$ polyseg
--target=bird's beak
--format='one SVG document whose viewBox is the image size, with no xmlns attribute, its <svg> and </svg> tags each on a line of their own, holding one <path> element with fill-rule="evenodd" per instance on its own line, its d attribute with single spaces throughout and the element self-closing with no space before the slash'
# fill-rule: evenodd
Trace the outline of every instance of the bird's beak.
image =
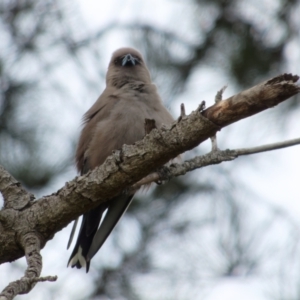
<svg viewBox="0 0 300 300">
<path fill-rule="evenodd" d="M 122 66 L 133 66 L 139 63 L 137 58 L 136 58 L 130 54 L 127 54 L 123 57 L 122 62 Z"/>
</svg>

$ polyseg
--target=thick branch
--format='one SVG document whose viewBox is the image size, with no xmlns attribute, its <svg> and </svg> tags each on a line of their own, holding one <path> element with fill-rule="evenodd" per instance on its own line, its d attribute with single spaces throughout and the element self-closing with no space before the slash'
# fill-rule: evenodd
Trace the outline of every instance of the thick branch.
<svg viewBox="0 0 300 300">
<path fill-rule="evenodd" d="M 171 126 L 160 130 L 155 129 L 142 140 L 133 145 L 124 145 L 121 150 L 116 151 L 106 160 L 104 164 L 84 176 L 77 177 L 68 183 L 55 194 L 30 203 L 27 208 L 18 211 L 6 209 L 0 212 L 0 242 L 5 241 L 0 248 L 0 263 L 16 259 L 24 254 L 19 239 L 15 239 L 14 232 L 24 235 L 30 232 L 37 232 L 39 235 L 41 247 L 59 231 L 71 221 L 83 213 L 118 194 L 126 188 L 137 182 L 169 161 L 185 151 L 193 148 L 214 134 L 223 127 L 258 112 L 273 106 L 298 93 L 300 89 L 295 83 L 299 77 L 285 74 L 268 81 L 230 98 L 219 102 L 202 113 L 197 110 L 187 116 L 182 115 L 180 119 Z"/>
<path fill-rule="evenodd" d="M 284 101 L 288 98 L 298 93 L 299 93 L 299 86 L 292 83 L 298 82 L 299 76 L 290 74 L 284 74 L 255 86 L 249 89 L 231 97 L 223 101 L 218 102 L 204 111 L 203 115 L 209 119 L 213 123 L 223 127 L 267 109 L 275 106 Z"/>
</svg>

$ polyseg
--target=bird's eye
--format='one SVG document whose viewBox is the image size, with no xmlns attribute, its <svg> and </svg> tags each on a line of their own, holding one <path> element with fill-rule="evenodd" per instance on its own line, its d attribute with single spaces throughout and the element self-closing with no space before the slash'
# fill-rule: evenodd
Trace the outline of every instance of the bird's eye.
<svg viewBox="0 0 300 300">
<path fill-rule="evenodd" d="M 121 63 L 121 62 L 120 58 L 118 58 L 114 60 L 114 64 L 116 65 L 120 65 Z"/>
</svg>

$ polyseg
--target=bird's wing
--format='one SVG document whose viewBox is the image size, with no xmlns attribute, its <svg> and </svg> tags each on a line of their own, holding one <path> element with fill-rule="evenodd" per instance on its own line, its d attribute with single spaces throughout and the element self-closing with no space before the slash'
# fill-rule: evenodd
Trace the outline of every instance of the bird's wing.
<svg viewBox="0 0 300 300">
<path fill-rule="evenodd" d="M 67 248 L 68 250 L 70 246 L 74 237 L 74 236 L 78 222 L 79 218 L 77 218 L 74 222 L 71 232 L 67 246 Z"/>
<path fill-rule="evenodd" d="M 114 198 L 110 203 L 106 214 L 103 221 L 100 226 L 95 235 L 87 255 L 87 261 L 90 261 L 100 248 L 103 244 L 122 216 L 126 211 L 132 201 L 133 195 L 126 195 L 125 193 L 121 195 Z"/>
</svg>

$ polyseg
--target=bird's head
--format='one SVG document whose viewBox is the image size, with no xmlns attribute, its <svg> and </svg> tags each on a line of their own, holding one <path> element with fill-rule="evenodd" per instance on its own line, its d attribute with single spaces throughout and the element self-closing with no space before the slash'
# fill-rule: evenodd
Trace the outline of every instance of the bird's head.
<svg viewBox="0 0 300 300">
<path fill-rule="evenodd" d="M 110 61 L 106 77 L 107 85 L 112 85 L 116 87 L 120 87 L 130 81 L 139 81 L 145 83 L 151 83 L 150 74 L 144 62 L 142 55 L 136 50 L 132 48 L 121 48 L 114 52 Z"/>
</svg>

